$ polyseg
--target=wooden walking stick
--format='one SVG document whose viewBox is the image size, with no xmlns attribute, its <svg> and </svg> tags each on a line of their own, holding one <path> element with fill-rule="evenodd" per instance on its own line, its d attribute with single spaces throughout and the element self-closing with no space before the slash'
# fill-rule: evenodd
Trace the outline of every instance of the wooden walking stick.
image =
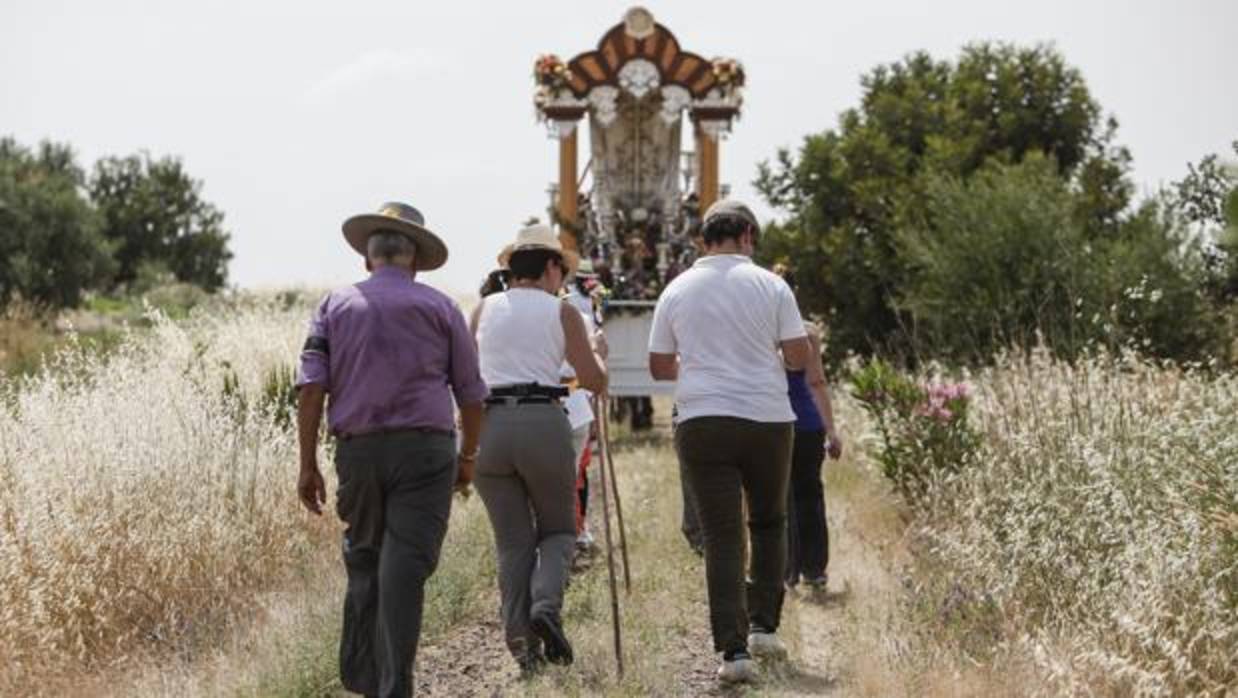
<svg viewBox="0 0 1238 698">
<path fill-rule="evenodd" d="M 609 441 L 609 426 L 608 401 L 604 401 L 602 423 L 604 427 L 601 438 L 606 442 L 603 450 L 604 462 L 602 463 L 603 469 L 609 469 L 609 476 L 614 497 L 619 533 L 620 547 L 623 565 L 625 592 L 630 593 L 631 587 L 630 566 L 626 541 L 626 529 L 623 516 L 618 484 L 613 461 L 612 452 Z"/>
<path fill-rule="evenodd" d="M 611 601 L 614 647 L 618 676 L 622 678 L 624 671 L 618 598 L 610 519 L 608 485 L 606 461 L 609 457 L 608 420 L 607 397 L 603 395 L 598 399 L 602 406 L 600 424 L 601 472 L 602 497 L 604 516 L 604 529 Z"/>
</svg>

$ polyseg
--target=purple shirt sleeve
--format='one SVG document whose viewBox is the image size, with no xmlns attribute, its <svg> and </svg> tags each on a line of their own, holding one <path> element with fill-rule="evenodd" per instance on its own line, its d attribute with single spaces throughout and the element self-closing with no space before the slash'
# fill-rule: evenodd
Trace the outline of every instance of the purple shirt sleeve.
<svg viewBox="0 0 1238 698">
<path fill-rule="evenodd" d="M 450 330 L 450 358 L 449 379 L 457 406 L 480 403 L 489 395 L 488 388 L 482 380 L 475 342 L 462 313 L 453 303 L 449 314 Z"/>
<path fill-rule="evenodd" d="M 329 365 L 330 339 L 327 312 L 330 296 L 328 295 L 319 305 L 310 320 L 305 344 L 300 355 L 300 365 L 296 382 L 298 388 L 307 384 L 318 384 L 328 389 L 330 376 Z"/>
</svg>

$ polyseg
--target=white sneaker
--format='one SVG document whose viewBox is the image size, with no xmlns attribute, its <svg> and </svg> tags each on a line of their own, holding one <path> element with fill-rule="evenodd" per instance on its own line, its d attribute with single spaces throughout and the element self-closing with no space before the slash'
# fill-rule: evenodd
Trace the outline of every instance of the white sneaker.
<svg viewBox="0 0 1238 698">
<path fill-rule="evenodd" d="M 749 654 L 745 652 L 738 652 L 730 659 L 724 659 L 717 673 L 719 681 L 730 684 L 751 682 L 757 678 L 757 669 L 756 664 Z"/>
<path fill-rule="evenodd" d="M 770 632 L 756 631 L 749 634 L 748 639 L 748 646 L 751 654 L 759 658 L 781 660 L 787 657 L 787 649 L 776 633 Z"/>
<path fill-rule="evenodd" d="M 576 539 L 576 545 L 578 548 L 587 549 L 595 546 L 595 540 L 587 526 L 586 525 Z"/>
</svg>

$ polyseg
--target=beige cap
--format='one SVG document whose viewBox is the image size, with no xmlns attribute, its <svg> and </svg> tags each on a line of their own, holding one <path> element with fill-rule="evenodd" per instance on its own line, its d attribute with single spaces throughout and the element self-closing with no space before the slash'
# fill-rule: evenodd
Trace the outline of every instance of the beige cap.
<svg viewBox="0 0 1238 698">
<path fill-rule="evenodd" d="M 703 225 L 708 225 L 711 219 L 722 217 L 738 217 L 752 226 L 754 233 L 760 234 L 760 225 L 752 211 L 745 204 L 733 199 L 724 199 L 716 202 L 709 207 L 703 218 Z"/>
</svg>

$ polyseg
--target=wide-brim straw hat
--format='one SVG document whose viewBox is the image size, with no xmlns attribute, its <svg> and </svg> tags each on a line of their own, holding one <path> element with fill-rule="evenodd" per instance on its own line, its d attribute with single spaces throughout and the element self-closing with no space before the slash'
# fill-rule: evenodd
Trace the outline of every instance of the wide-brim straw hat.
<svg viewBox="0 0 1238 698">
<path fill-rule="evenodd" d="M 558 237 L 548 225 L 542 224 L 534 224 L 521 229 L 517 234 L 515 241 L 505 246 L 498 255 L 497 260 L 500 268 L 508 268 L 511 255 L 518 251 L 544 249 L 557 253 L 561 256 L 568 269 L 567 274 L 574 274 L 580 262 L 580 257 L 575 251 L 564 248 Z"/>
<path fill-rule="evenodd" d="M 367 256 L 367 244 L 371 235 L 381 230 L 393 231 L 408 236 L 416 246 L 414 265 L 417 271 L 428 271 L 444 266 L 448 257 L 448 248 L 442 239 L 426 227 L 423 215 L 413 206 L 397 202 L 388 202 L 379 207 L 378 212 L 355 215 L 344 222 L 342 228 L 345 239 L 351 247 L 363 256 Z"/>
</svg>

